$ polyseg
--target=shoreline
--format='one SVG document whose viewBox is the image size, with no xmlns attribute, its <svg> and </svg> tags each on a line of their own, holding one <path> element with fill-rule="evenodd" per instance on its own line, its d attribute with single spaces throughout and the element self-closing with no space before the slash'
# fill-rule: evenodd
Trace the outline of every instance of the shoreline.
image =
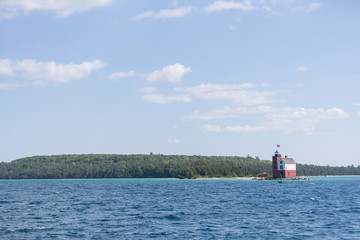
<svg viewBox="0 0 360 240">
<path fill-rule="evenodd" d="M 195 180 L 252 180 L 252 177 L 208 177 L 210 178 L 202 177 L 198 177 L 200 178 L 195 178 Z"/>
<path fill-rule="evenodd" d="M 360 175 L 317 175 L 315 176 L 300 176 L 303 177 L 360 177 Z"/>
</svg>

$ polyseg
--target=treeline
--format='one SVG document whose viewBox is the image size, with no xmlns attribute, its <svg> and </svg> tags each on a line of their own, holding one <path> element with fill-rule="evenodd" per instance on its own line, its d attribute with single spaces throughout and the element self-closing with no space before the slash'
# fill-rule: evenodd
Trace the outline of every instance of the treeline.
<svg viewBox="0 0 360 240">
<path fill-rule="evenodd" d="M 356 167 L 352 165 L 352 166 L 343 167 L 345 166 L 339 167 L 323 166 L 319 166 L 311 164 L 310 165 L 306 164 L 297 164 L 297 175 L 300 176 L 316 176 L 337 175 L 360 175 L 360 165 Z"/>
<path fill-rule="evenodd" d="M 268 172 L 272 169 L 269 161 L 262 161 L 251 158 L 237 157 L 193 156 L 175 155 L 139 155 L 113 155 L 87 154 L 85 155 L 66 155 L 44 156 L 37 156 L 25 158 L 6 163 L 0 163 L 0 179 L 21 179 L 82 178 L 185 178 L 208 177 L 226 177 L 249 176 L 255 176 L 264 171 Z"/>
<path fill-rule="evenodd" d="M 43 179 L 84 178 L 183 178 L 212 177 L 254 177 L 263 172 L 272 173 L 271 165 L 271 161 L 256 159 L 249 157 L 203 156 L 167 155 L 145 155 L 141 154 L 131 155 L 86 154 L 82 155 L 71 155 L 37 156 L 15 160 L 11 162 L 4 162 L 0 163 L 0 179 Z M 360 175 L 360 166 L 356 167 L 329 167 L 309 165 L 303 165 L 297 164 L 297 176 L 304 175 L 308 176 L 313 175 Z"/>
</svg>

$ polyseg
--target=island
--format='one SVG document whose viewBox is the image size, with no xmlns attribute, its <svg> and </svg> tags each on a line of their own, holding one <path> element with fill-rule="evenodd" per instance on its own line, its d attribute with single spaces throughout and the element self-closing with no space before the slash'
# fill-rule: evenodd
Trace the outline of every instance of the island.
<svg viewBox="0 0 360 240">
<path fill-rule="evenodd" d="M 129 155 L 117 154 L 95 154 L 35 156 L 19 159 L 9 162 L 0 162 L 0 179 L 55 179 L 78 178 L 179 178 L 184 179 L 207 178 L 226 178 L 249 177 L 257 177 L 260 173 L 272 171 L 272 162 L 269 160 L 262 160 L 248 156 L 246 157 L 232 156 L 166 155 L 149 153 L 151 154 L 133 154 Z M 304 176 L 345 175 L 360 175 L 360 166 L 335 167 L 327 166 L 321 166 L 302 164 L 297 164 L 297 176 Z"/>
</svg>

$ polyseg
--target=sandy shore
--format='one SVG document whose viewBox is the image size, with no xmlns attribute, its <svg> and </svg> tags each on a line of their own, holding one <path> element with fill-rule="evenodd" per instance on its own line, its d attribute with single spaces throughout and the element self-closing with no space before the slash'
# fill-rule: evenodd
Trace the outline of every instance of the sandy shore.
<svg viewBox="0 0 360 240">
<path fill-rule="evenodd" d="M 317 175 L 315 176 L 300 176 L 303 177 L 360 177 L 360 175 Z"/>
<path fill-rule="evenodd" d="M 250 177 L 220 177 L 208 178 L 200 177 L 195 179 L 200 180 L 251 180 L 254 178 Z"/>
</svg>

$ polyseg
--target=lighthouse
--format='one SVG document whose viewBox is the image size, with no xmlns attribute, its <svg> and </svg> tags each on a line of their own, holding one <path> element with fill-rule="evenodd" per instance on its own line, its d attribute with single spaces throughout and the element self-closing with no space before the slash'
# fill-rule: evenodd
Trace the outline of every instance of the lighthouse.
<svg viewBox="0 0 360 240">
<path fill-rule="evenodd" d="M 280 174 L 282 178 L 296 178 L 296 163 L 293 158 L 287 158 L 289 157 L 285 155 L 285 156 L 283 159 L 280 153 L 276 150 L 276 151 L 273 157 L 272 156 L 272 161 L 273 177 L 276 178 L 280 178 Z"/>
</svg>

